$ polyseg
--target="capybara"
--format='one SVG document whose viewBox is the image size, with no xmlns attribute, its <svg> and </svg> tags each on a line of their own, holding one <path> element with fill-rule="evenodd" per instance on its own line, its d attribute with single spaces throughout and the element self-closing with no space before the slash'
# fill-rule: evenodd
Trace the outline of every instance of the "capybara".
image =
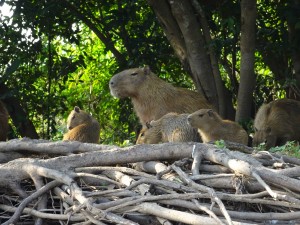
<svg viewBox="0 0 300 225">
<path fill-rule="evenodd" d="M 156 144 L 162 142 L 161 126 L 153 126 L 150 124 L 151 122 L 150 123 L 146 123 L 146 127 L 145 125 L 141 130 L 137 139 L 136 144 Z"/>
<path fill-rule="evenodd" d="M 134 68 L 125 70 L 113 76 L 109 82 L 110 91 L 112 96 L 120 98 L 130 97 L 135 111 L 142 125 L 145 127 L 146 123 L 153 120 L 157 120 L 169 112 L 186 113 L 190 113 L 202 108 L 210 108 L 212 107 L 203 95 L 197 92 L 183 88 L 175 87 L 171 84 L 159 78 L 152 72 L 148 66 L 143 67 L 145 68 Z"/>
<path fill-rule="evenodd" d="M 233 121 L 227 120 L 223 120 L 220 115 L 211 109 L 201 109 L 193 113 L 188 116 L 188 122 L 192 127 L 197 128 L 203 142 L 208 143 L 206 142 L 214 141 L 222 139 L 222 140 L 235 142 L 240 143 L 246 145 L 248 144 L 248 135 L 246 131 L 237 123 Z"/>
<path fill-rule="evenodd" d="M 0 141 L 6 141 L 7 139 L 8 132 L 9 130 L 9 126 L 8 121 L 9 115 L 7 110 L 3 102 L 1 100 L 0 102 Z"/>
<path fill-rule="evenodd" d="M 100 130 L 100 126 L 97 120 L 93 118 L 90 114 L 80 109 L 79 107 L 75 106 L 74 108 L 69 115 L 67 121 L 67 128 L 70 130 L 64 135 L 63 140 L 68 140 L 84 142 L 89 143 L 99 143 Z"/>
<path fill-rule="evenodd" d="M 295 100 L 289 99 L 280 99 L 271 102 L 267 104 L 263 104 L 259 109 L 255 117 L 254 124 L 254 128 L 255 132 L 253 138 L 253 146 L 257 146 L 261 143 L 265 142 L 266 149 L 270 149 L 271 147 L 284 145 L 288 141 L 300 141 L 300 102 Z"/>
<path fill-rule="evenodd" d="M 161 119 L 151 121 L 147 128 L 143 128 L 141 131 L 136 143 L 139 144 L 155 144 L 161 142 L 187 142 L 191 141 L 200 142 L 200 137 L 198 133 L 197 129 L 192 128 L 187 122 L 187 118 L 188 114 L 180 114 L 171 112 L 165 115 L 160 118 Z"/>
</svg>

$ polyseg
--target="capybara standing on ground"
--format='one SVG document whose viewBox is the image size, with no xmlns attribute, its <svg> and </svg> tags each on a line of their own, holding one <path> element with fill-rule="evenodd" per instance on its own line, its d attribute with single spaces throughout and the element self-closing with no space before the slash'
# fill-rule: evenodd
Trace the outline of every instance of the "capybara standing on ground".
<svg viewBox="0 0 300 225">
<path fill-rule="evenodd" d="M 113 76 L 110 81 L 109 84 L 111 95 L 118 98 L 130 97 L 134 107 L 134 109 L 142 125 L 145 127 L 146 123 L 153 120 L 157 120 L 169 112 L 186 113 L 190 113 L 202 108 L 210 108 L 212 107 L 205 98 L 204 96 L 197 92 L 182 88 L 175 87 L 171 84 L 166 82 L 159 78 L 152 72 L 148 66 L 143 67 L 145 68 L 134 68 L 123 71 Z"/>
<path fill-rule="evenodd" d="M 192 127 L 197 128 L 203 142 L 207 142 L 214 141 L 222 139 L 222 140 L 235 142 L 247 145 L 248 141 L 248 135 L 246 131 L 237 123 L 233 121 L 228 120 L 224 120 L 215 112 L 211 109 L 201 109 L 193 113 L 188 116 L 188 122 Z"/>
<path fill-rule="evenodd" d="M 64 135 L 63 140 L 68 140 L 84 142 L 89 143 L 98 143 L 99 141 L 100 130 L 100 126 L 97 120 L 92 117 L 91 115 L 84 111 L 79 108 L 80 107 L 75 106 L 74 110 L 72 110 L 68 117 L 67 122 L 67 128 L 70 130 Z"/>
<path fill-rule="evenodd" d="M 9 126 L 8 121 L 9 115 L 5 106 L 3 102 L 1 100 L 0 102 L 0 141 L 6 141 L 7 139 L 8 132 L 9 130 Z"/>
<path fill-rule="evenodd" d="M 263 104 L 259 109 L 255 117 L 254 124 L 255 133 L 253 139 L 253 145 L 256 146 L 265 141 L 266 149 L 276 146 L 284 145 L 288 141 L 300 141 L 300 102 L 295 100 L 289 99 L 280 99 L 271 102 L 267 104 Z"/>
<path fill-rule="evenodd" d="M 161 142 L 186 142 L 193 141 L 200 142 L 200 137 L 198 133 L 197 129 L 192 128 L 187 122 L 187 118 L 188 114 L 169 113 L 159 118 L 161 119 L 151 121 L 147 128 L 143 128 L 141 131 L 136 143 L 139 144 L 155 144 Z"/>
</svg>

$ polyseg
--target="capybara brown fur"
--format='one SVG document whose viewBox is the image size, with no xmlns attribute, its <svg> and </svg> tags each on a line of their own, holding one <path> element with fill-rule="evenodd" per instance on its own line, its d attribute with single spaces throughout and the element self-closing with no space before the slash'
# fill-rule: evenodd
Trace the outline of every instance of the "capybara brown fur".
<svg viewBox="0 0 300 225">
<path fill-rule="evenodd" d="M 0 141 L 6 141 L 7 139 L 8 132 L 9 130 L 9 126 L 8 121 L 9 115 L 7 110 L 3 102 L 1 100 L 0 102 Z"/>
<path fill-rule="evenodd" d="M 100 130 L 100 126 L 97 120 L 93 118 L 90 114 L 80 109 L 79 107 L 75 106 L 74 108 L 69 115 L 67 121 L 67 128 L 70 130 L 64 135 L 63 140 L 67 140 L 83 142 L 88 143 L 99 143 Z"/>
<path fill-rule="evenodd" d="M 206 142 L 214 141 L 222 139 L 222 140 L 240 143 L 246 145 L 248 144 L 248 135 L 246 131 L 237 123 L 233 121 L 227 120 L 223 120 L 220 115 L 211 109 L 201 109 L 193 113 L 188 116 L 188 122 L 192 127 L 197 128 L 203 142 L 208 143 Z"/>
<path fill-rule="evenodd" d="M 279 99 L 263 105 L 261 106 L 256 114 L 254 122 L 254 128 L 255 132 L 253 138 L 253 146 L 257 146 L 261 143 L 265 142 L 266 149 L 270 149 L 272 147 L 284 145 L 288 141 L 300 141 L 300 102 L 292 99 Z"/>
<path fill-rule="evenodd" d="M 171 84 L 166 82 L 155 75 L 147 65 L 143 68 L 134 68 L 125 70 L 113 76 L 110 81 L 109 84 L 111 95 L 118 98 L 123 98 L 130 97 L 135 111 L 142 125 L 145 126 L 148 121 L 157 120 L 169 112 L 186 113 L 190 113 L 202 108 L 210 108 L 212 107 L 203 95 L 197 92 L 189 90 L 184 88 L 176 87 Z"/>
<path fill-rule="evenodd" d="M 155 144 L 161 142 L 187 142 L 191 141 L 200 142 L 200 137 L 196 129 L 192 128 L 187 122 L 187 118 L 188 114 L 169 113 L 159 118 L 161 119 L 151 121 L 147 127 L 142 129 L 140 134 L 137 140 L 137 144 Z"/>
</svg>

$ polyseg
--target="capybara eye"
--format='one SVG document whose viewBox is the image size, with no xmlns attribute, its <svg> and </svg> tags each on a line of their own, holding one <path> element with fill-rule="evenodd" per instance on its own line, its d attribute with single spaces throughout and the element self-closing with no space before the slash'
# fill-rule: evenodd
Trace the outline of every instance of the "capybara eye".
<svg viewBox="0 0 300 225">
<path fill-rule="evenodd" d="M 200 119 L 202 117 L 203 117 L 204 114 L 199 114 Z"/>
<path fill-rule="evenodd" d="M 137 72 L 133 72 L 135 73 L 131 73 L 131 76 L 134 76 L 138 74 Z"/>
</svg>

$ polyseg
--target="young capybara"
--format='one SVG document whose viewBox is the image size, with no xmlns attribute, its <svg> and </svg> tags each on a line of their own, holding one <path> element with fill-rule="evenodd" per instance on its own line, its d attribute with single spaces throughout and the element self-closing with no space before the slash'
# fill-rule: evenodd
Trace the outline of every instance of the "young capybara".
<svg viewBox="0 0 300 225">
<path fill-rule="evenodd" d="M 67 128 L 70 130 L 64 135 L 63 140 L 68 140 L 84 142 L 89 143 L 99 143 L 100 130 L 100 126 L 97 120 L 93 118 L 90 114 L 80 109 L 79 107 L 75 106 L 74 108 L 69 115 L 67 121 Z"/>
<path fill-rule="evenodd" d="M 150 121 L 150 123 L 146 123 L 146 127 L 145 125 L 141 130 L 137 139 L 136 144 L 154 144 L 161 143 L 162 141 L 161 127 L 159 126 L 152 126 Z"/>
<path fill-rule="evenodd" d="M 109 84 L 111 95 L 118 98 L 130 97 L 135 111 L 142 125 L 145 127 L 146 123 L 153 120 L 157 120 L 169 112 L 186 113 L 190 113 L 202 108 L 210 108 L 212 107 L 203 95 L 197 92 L 182 88 L 176 87 L 159 78 L 152 72 L 148 66 L 143 67 L 145 68 L 134 68 L 125 70 L 113 76 L 110 81 Z"/>
<path fill-rule="evenodd" d="M 188 114 L 169 113 L 159 118 L 161 119 L 151 121 L 147 128 L 143 128 L 141 131 L 136 143 L 139 144 L 155 144 L 161 142 L 187 142 L 191 141 L 200 142 L 200 137 L 196 129 L 192 128 L 187 122 L 187 118 Z"/>
<path fill-rule="evenodd" d="M 233 121 L 228 120 L 224 120 L 220 117 L 218 113 L 217 113 L 211 109 L 201 109 L 193 113 L 188 116 L 188 122 L 192 127 L 197 128 L 203 142 L 208 143 L 206 142 L 214 141 L 222 139 L 222 140 L 235 142 L 240 143 L 246 145 L 248 144 L 248 135 L 246 131 L 237 123 Z"/>
<path fill-rule="evenodd" d="M 265 142 L 266 149 L 270 149 L 271 147 L 284 145 L 288 141 L 300 141 L 300 102 L 295 100 L 289 99 L 280 99 L 271 102 L 267 104 L 263 104 L 259 109 L 255 117 L 254 124 L 254 128 L 255 132 L 253 138 L 253 146 L 257 146 L 261 143 Z"/>
<path fill-rule="evenodd" d="M 9 130 L 9 126 L 8 121 L 9 115 L 7 110 L 3 102 L 1 100 L 0 102 L 0 141 L 6 141 L 7 139 L 8 132 Z"/>
</svg>

